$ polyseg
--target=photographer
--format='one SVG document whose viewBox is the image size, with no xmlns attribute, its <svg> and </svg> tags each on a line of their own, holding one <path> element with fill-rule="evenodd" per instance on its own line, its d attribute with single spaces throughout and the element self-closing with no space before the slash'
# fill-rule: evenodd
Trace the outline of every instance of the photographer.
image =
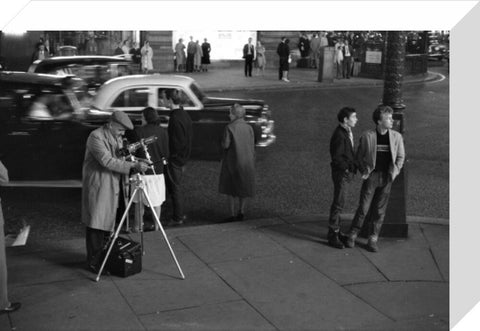
<svg viewBox="0 0 480 331">
<path fill-rule="evenodd" d="M 90 133 L 86 145 L 85 159 L 83 165 L 82 215 L 82 220 L 86 227 L 86 239 L 87 261 L 88 268 L 96 273 L 100 266 L 102 249 L 111 232 L 114 231 L 115 221 L 121 190 L 120 182 L 122 175 L 129 175 L 132 171 L 143 172 L 149 168 L 145 162 L 129 162 L 118 156 L 117 152 L 122 146 L 122 137 L 127 129 L 132 130 L 133 124 L 127 115 L 120 111 L 114 111 L 108 123 Z"/>
</svg>

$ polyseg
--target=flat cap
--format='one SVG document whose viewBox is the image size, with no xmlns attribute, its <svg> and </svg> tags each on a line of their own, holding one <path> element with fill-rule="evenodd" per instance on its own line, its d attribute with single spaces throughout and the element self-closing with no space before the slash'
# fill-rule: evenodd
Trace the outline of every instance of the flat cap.
<svg viewBox="0 0 480 331">
<path fill-rule="evenodd" d="M 114 111 L 111 116 L 111 121 L 115 122 L 122 125 L 123 126 L 127 129 L 131 130 L 134 128 L 133 124 L 128 116 L 128 115 L 121 111 Z"/>
</svg>

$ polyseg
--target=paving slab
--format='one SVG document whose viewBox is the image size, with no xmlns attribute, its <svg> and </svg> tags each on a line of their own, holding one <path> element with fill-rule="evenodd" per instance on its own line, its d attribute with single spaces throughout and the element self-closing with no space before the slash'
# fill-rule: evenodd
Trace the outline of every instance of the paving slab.
<svg viewBox="0 0 480 331">
<path fill-rule="evenodd" d="M 155 330 L 174 331 L 195 330 L 202 331 L 207 330 L 211 331 L 218 330 L 224 331 L 225 330 L 266 330 L 277 330 L 247 303 L 243 300 L 238 301 L 226 302 L 217 304 L 200 306 L 178 310 L 163 312 L 157 314 L 141 315 L 140 319 L 147 330 Z"/>
<path fill-rule="evenodd" d="M 446 282 L 382 282 L 380 283 L 351 285 L 345 287 L 363 300 L 394 320 L 408 320 L 408 319 L 433 317 L 442 318 L 448 317 L 449 311 L 449 284 Z"/>
<path fill-rule="evenodd" d="M 124 298 L 136 313 L 140 315 L 149 314 L 165 311 L 218 303 L 240 299 L 237 293 L 229 286 L 214 272 L 209 267 L 203 263 L 197 263 L 189 260 L 197 259 L 192 253 L 184 255 L 181 259 L 181 266 L 185 276 L 184 281 L 180 278 L 177 270 L 174 264 L 170 263 L 160 271 L 156 272 L 149 266 L 142 273 L 125 278 L 111 277 Z"/>
<path fill-rule="evenodd" d="M 246 229 L 248 230 L 230 231 L 223 232 L 221 236 L 216 233 L 209 233 L 196 235 L 182 236 L 180 238 L 182 242 L 205 262 L 209 264 L 214 262 L 249 259 L 253 257 L 284 254 L 289 254 L 286 250 L 259 231 Z"/>
<path fill-rule="evenodd" d="M 449 330 L 449 326 L 447 322 L 434 316 L 429 317 L 425 318 L 409 320 L 393 321 L 385 323 L 374 325 L 369 325 L 364 328 L 357 329 L 357 331 L 414 331 L 418 330 L 425 331 L 445 331 Z"/>
<path fill-rule="evenodd" d="M 314 228 L 313 232 L 318 233 L 319 231 L 314 229 L 319 225 L 308 223 L 298 223 L 298 224 L 274 226 L 262 229 L 262 232 L 293 253 L 335 282 L 342 285 L 367 282 L 371 282 L 386 281 L 386 279 L 370 261 L 357 249 L 345 249 L 341 250 L 328 246 L 326 239 L 312 240 L 305 235 Z M 326 232 L 326 228 L 322 228 L 322 233 Z"/>
<path fill-rule="evenodd" d="M 45 330 L 50 331 L 63 330 L 138 330 L 143 328 L 137 317 L 125 301 L 113 282 L 109 281 L 104 281 L 99 284 L 86 279 L 80 280 L 57 282 L 40 285 L 25 286 L 9 288 L 11 298 L 21 298 L 22 308 L 9 316 L 17 330 L 30 330 L 34 331 Z M 10 326 L 0 325 L 0 330 L 8 330 Z"/>
<path fill-rule="evenodd" d="M 435 261 L 444 280 L 449 281 L 449 227 L 445 226 L 437 225 L 421 224 L 420 226 L 428 242 Z"/>
<path fill-rule="evenodd" d="M 434 281 L 442 281 L 443 279 L 430 250 L 429 244 L 426 240 L 417 224 L 410 224 L 409 229 L 409 237 L 405 239 L 381 238 L 378 243 L 380 251 L 376 253 L 370 253 L 364 249 L 366 241 L 359 240 L 360 244 L 359 247 L 365 255 L 388 280 L 395 281 L 399 280 L 406 281 L 410 280 L 413 281 L 421 280 Z"/>
<path fill-rule="evenodd" d="M 281 330 L 339 330 L 358 327 L 371 322 L 382 323 L 388 321 L 387 317 L 304 262 L 292 255 L 283 255 L 257 258 L 253 258 L 248 260 L 217 263 L 212 266 L 217 273 L 248 302 L 277 328 Z"/>
</svg>

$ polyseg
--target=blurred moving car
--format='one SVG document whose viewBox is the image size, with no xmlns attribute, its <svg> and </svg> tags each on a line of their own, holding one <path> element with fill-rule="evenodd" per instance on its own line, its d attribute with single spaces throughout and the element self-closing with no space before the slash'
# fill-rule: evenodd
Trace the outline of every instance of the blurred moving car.
<svg viewBox="0 0 480 331">
<path fill-rule="evenodd" d="M 125 111 L 136 125 L 141 124 L 142 110 L 149 105 L 156 109 L 162 120 L 162 125 L 167 126 L 171 110 L 165 97 L 165 93 L 172 89 L 179 91 L 182 101 L 182 105 L 192 119 L 193 128 L 192 158 L 217 159 L 221 156 L 221 140 L 224 128 L 229 122 L 229 109 L 235 103 L 242 104 L 246 109 L 246 120 L 254 129 L 256 145 L 260 147 L 270 146 L 275 140 L 274 125 L 269 107 L 261 100 L 223 98 L 214 98 L 206 96 L 192 78 L 181 76 L 155 75 L 136 75 L 115 78 L 103 84 L 93 99 L 89 100 L 84 81 L 74 75 L 65 77 L 41 74 L 13 72 L 0 72 L 0 158 L 10 171 L 11 186 L 21 185 L 28 186 L 81 186 L 81 172 L 86 140 L 90 132 L 107 121 L 113 111 Z"/>
<path fill-rule="evenodd" d="M 71 76 L 63 77 L 51 75 L 18 72 L 0 71 L 0 158 L 9 170 L 9 176 L 12 181 L 62 180 L 68 178 L 77 178 L 81 172 L 81 165 L 83 161 L 84 145 L 89 132 L 97 126 L 85 124 L 75 120 L 76 115 L 82 113 L 82 101 L 87 96 L 85 92 L 85 83 L 81 78 Z"/>
<path fill-rule="evenodd" d="M 42 60 L 37 60 L 30 65 L 28 72 L 35 73 L 43 73 L 63 76 L 70 75 L 75 75 L 85 80 L 89 88 L 94 91 L 100 87 L 103 83 L 112 78 L 120 76 L 129 75 L 133 73 L 132 60 L 123 57 L 109 56 L 95 56 L 87 55 L 85 56 L 61 56 L 53 57 Z"/>
<path fill-rule="evenodd" d="M 437 40 L 431 40 L 429 45 L 428 48 L 428 58 L 431 60 L 439 60 L 439 61 L 443 60 L 446 56 L 448 52 L 448 48 L 445 44 L 441 43 Z"/>
</svg>

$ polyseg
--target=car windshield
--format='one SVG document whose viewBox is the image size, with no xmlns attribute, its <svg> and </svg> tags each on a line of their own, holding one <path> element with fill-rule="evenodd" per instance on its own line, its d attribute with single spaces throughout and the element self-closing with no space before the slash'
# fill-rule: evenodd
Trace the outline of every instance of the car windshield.
<svg viewBox="0 0 480 331">
<path fill-rule="evenodd" d="M 190 87 L 193 92 L 198 99 L 199 99 L 202 103 L 205 97 L 205 94 L 201 91 L 200 87 L 195 83 L 193 82 Z"/>
</svg>

